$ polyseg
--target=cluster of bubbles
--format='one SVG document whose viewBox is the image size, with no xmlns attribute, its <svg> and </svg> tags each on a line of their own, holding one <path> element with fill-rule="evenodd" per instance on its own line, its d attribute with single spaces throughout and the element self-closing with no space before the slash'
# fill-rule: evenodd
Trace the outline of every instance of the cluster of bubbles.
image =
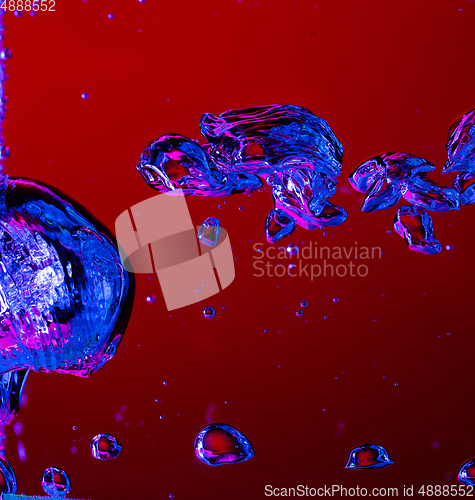
<svg viewBox="0 0 475 500">
<path fill-rule="evenodd" d="M 343 148 L 326 121 L 316 116 L 308 110 L 298 106 L 274 104 L 243 109 L 229 110 L 217 116 L 207 113 L 202 116 L 200 122 L 201 131 L 208 143 L 201 145 L 196 141 L 177 134 L 167 134 L 151 142 L 143 151 L 137 169 L 148 185 L 165 194 L 181 189 L 187 195 L 210 196 L 215 197 L 241 193 L 249 193 L 261 187 L 263 179 L 271 188 L 275 206 L 268 214 L 265 224 L 267 241 L 273 243 L 293 232 L 297 224 L 306 229 L 312 229 L 339 225 L 345 220 L 347 215 L 344 209 L 328 201 L 336 192 L 337 178 L 341 171 Z"/>
<path fill-rule="evenodd" d="M 212 423 L 203 428 L 197 435 L 194 443 L 195 455 L 203 463 L 210 466 L 215 466 L 239 463 L 252 459 L 255 453 L 247 437 L 237 429 L 229 425 L 221 423 Z M 344 468 L 357 470 L 383 468 L 394 464 L 385 448 L 380 445 L 366 443 L 352 449 Z M 64 470 L 54 467 L 49 467 L 43 472 L 41 483 L 45 492 L 54 497 L 65 497 L 71 489 L 71 482 L 68 475 Z M 98 434 L 91 440 L 91 452 L 94 458 L 101 460 L 108 460 L 116 458 L 120 454 L 122 447 L 121 443 L 113 436 L 109 434 Z M 17 493 L 17 483 L 15 475 L 10 465 L 4 459 L 0 458 L 0 495 Z M 469 485 L 475 485 L 475 457 L 462 464 L 457 475 L 460 482 Z"/>
<path fill-rule="evenodd" d="M 428 172 L 435 170 L 436 166 L 422 158 L 404 152 L 386 153 L 371 158 L 360 165 L 348 178 L 349 183 L 355 190 L 367 194 L 360 210 L 367 212 L 385 209 L 395 206 L 403 198 L 411 204 L 399 207 L 394 220 L 394 228 L 399 235 L 404 238 L 411 250 L 426 254 L 435 254 L 441 251 L 441 244 L 434 238 L 432 220 L 427 210 L 436 211 L 457 210 L 462 206 L 475 203 L 475 108 L 455 119 L 450 127 L 446 146 L 448 159 L 441 173 L 459 172 L 455 178 L 452 186 L 443 186 L 426 177 Z"/>
<path fill-rule="evenodd" d="M 56 498 L 64 498 L 71 491 L 71 482 L 67 473 L 62 469 L 55 467 L 49 467 L 42 473 L 41 483 L 43 490 L 49 495 Z M 108 460 L 117 458 L 121 451 L 122 447 L 121 443 L 113 436 L 109 434 L 97 434 L 91 441 L 91 453 L 94 458 L 101 460 Z M 4 494 L 15 494 L 17 491 L 17 482 L 16 477 L 11 467 L 6 460 L 0 457 L 0 495 L 3 499 Z"/>
<path fill-rule="evenodd" d="M 302 107 L 276 104 L 243 109 L 229 110 L 217 116 L 205 112 L 200 121 L 201 131 L 208 142 L 202 145 L 195 141 L 177 134 L 167 134 L 151 142 L 143 151 L 137 169 L 149 186 L 161 192 L 172 193 L 180 188 L 187 195 L 210 196 L 223 196 L 240 193 L 249 193 L 261 187 L 263 180 L 271 187 L 275 207 L 269 212 L 265 222 L 266 238 L 272 244 L 293 232 L 297 224 L 306 229 L 313 229 L 340 225 L 347 217 L 345 210 L 328 201 L 335 193 L 341 168 L 343 148 L 326 121 Z M 407 153 L 385 153 L 371 158 L 360 165 L 347 179 L 354 190 L 367 194 L 360 210 L 368 212 L 394 207 L 403 198 L 411 204 L 399 207 L 394 222 L 395 231 L 406 240 L 411 250 L 427 254 L 440 253 L 441 245 L 433 236 L 432 220 L 427 211 L 455 210 L 475 202 L 475 108 L 460 117 L 450 126 L 447 145 L 448 159 L 442 173 L 459 172 L 451 186 L 440 185 L 427 177 L 427 173 L 436 168 L 431 162 Z"/>
<path fill-rule="evenodd" d="M 53 497 L 57 497 L 64 498 L 70 492 L 71 488 L 71 482 L 69 477 L 65 471 L 61 469 L 54 467 L 49 467 L 43 472 L 41 482 L 42 487 L 45 492 L 49 495 Z"/>
<path fill-rule="evenodd" d="M 3 123 L 5 118 L 5 114 L 7 110 L 7 97 L 5 94 L 5 83 L 8 79 L 8 75 L 6 72 L 6 61 L 10 59 L 12 55 L 12 51 L 8 48 L 3 47 L 3 41 L 5 28 L 2 17 L 3 13 L 2 9 L 0 16 L 0 173 L 4 168 L 3 161 L 7 159 L 10 154 L 10 148 L 5 143 L 3 132 Z"/>
</svg>

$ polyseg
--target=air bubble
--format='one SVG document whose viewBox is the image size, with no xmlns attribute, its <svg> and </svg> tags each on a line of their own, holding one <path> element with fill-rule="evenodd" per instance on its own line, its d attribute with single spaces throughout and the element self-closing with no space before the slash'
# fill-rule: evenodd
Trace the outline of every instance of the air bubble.
<svg viewBox="0 0 475 500">
<path fill-rule="evenodd" d="M 357 470 L 387 467 L 395 463 L 389 458 L 388 452 L 382 446 L 371 444 L 364 444 L 354 448 L 350 452 L 348 460 L 345 466 L 346 469 L 353 469 Z"/>
<path fill-rule="evenodd" d="M 210 307 L 206 307 L 203 311 L 203 315 L 207 318 L 212 318 L 215 316 L 216 312 L 214 308 Z"/>
<path fill-rule="evenodd" d="M 195 453 L 198 459 L 207 465 L 216 466 L 226 464 L 237 463 L 245 461 L 254 457 L 254 452 L 247 438 L 238 430 L 226 424 L 215 423 L 207 426 L 200 431 L 195 440 Z"/>
<path fill-rule="evenodd" d="M 53 497 L 58 498 L 58 497 L 63 498 L 68 494 L 71 489 L 71 483 L 69 478 L 65 471 L 61 469 L 54 467 L 50 467 L 43 472 L 41 483 L 43 490 L 48 494 Z"/>
<path fill-rule="evenodd" d="M 91 452 L 94 458 L 101 460 L 107 460 L 114 459 L 120 454 L 122 447 L 121 443 L 113 436 L 108 434 L 97 434 L 91 441 Z"/>
<path fill-rule="evenodd" d="M 458 478 L 459 482 L 467 485 L 471 485 L 471 486 L 475 485 L 475 458 L 473 458 L 463 463 L 459 470 L 458 474 Z"/>
</svg>

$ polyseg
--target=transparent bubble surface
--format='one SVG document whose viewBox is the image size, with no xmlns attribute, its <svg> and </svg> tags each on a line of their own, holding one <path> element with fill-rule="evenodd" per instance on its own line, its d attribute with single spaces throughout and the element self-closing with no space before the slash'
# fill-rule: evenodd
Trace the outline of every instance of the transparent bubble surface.
<svg viewBox="0 0 475 500">
<path fill-rule="evenodd" d="M 351 450 L 349 456 L 348 460 L 345 466 L 346 469 L 361 469 L 380 468 L 389 466 L 395 463 L 389 458 L 388 452 L 382 446 L 373 444 L 363 444 Z"/>
<path fill-rule="evenodd" d="M 202 223 L 198 230 L 198 239 L 204 244 L 211 247 L 216 246 L 219 240 L 219 237 L 221 233 L 220 223 L 219 219 L 213 217 L 209 217 Z"/>
<path fill-rule="evenodd" d="M 31 180 L 0 176 L 0 369 L 3 391 L 1 399 L 0 420 L 9 421 L 11 414 L 4 412 L 8 391 L 6 377 L 25 369 L 40 371 L 66 373 L 86 377 L 98 370 L 114 355 L 124 333 L 130 315 L 134 292 L 134 278 L 125 271 L 111 233 L 79 204 L 49 187 Z"/>
<path fill-rule="evenodd" d="M 5 60 L 6 60 L 10 59 L 12 55 L 12 51 L 9 48 L 5 48 L 0 51 L 0 59 Z"/>
<path fill-rule="evenodd" d="M 120 454 L 122 447 L 121 443 L 113 436 L 108 434 L 97 434 L 91 441 L 91 452 L 94 458 L 101 460 L 107 460 L 114 459 Z"/>
<path fill-rule="evenodd" d="M 394 228 L 399 235 L 405 239 L 410 249 L 414 251 L 426 254 L 435 254 L 441 252 L 441 244 L 434 238 L 433 233 L 432 218 L 422 207 L 402 206 L 398 210 L 394 220 Z"/>
<path fill-rule="evenodd" d="M 54 467 L 50 467 L 43 472 L 41 483 L 43 490 L 49 495 L 53 497 L 57 497 L 64 498 L 70 492 L 71 488 L 71 482 L 67 474 L 64 470 Z"/>
<path fill-rule="evenodd" d="M 203 314 L 205 318 L 212 318 L 215 316 L 216 312 L 214 308 L 210 307 L 206 307 L 203 311 Z"/>
<path fill-rule="evenodd" d="M 292 232 L 296 224 L 308 229 L 339 225 L 347 218 L 345 210 L 330 203 L 326 200 L 335 194 L 341 167 L 343 148 L 326 121 L 316 116 L 308 110 L 298 106 L 275 104 L 226 111 L 217 116 L 205 112 L 200 121 L 201 131 L 209 142 L 201 146 L 198 142 L 176 134 L 167 134 L 156 139 L 143 150 L 137 169 L 149 186 L 161 192 L 172 192 L 181 188 L 186 195 L 213 196 L 223 196 L 240 193 L 249 193 L 261 187 L 264 179 L 271 186 L 275 207 L 268 215 L 265 223 L 267 240 L 272 243 Z"/>
<path fill-rule="evenodd" d="M 17 483 L 15 475 L 11 467 L 8 462 L 4 459 L 0 457 L 0 495 L 3 499 L 3 494 L 12 494 L 16 493 L 17 489 Z"/>
<path fill-rule="evenodd" d="M 238 430 L 228 425 L 219 423 L 215 423 L 207 426 L 200 431 L 195 440 L 195 453 L 198 459 L 208 465 L 214 466 L 242 462 L 250 459 L 254 456 L 254 452 L 247 438 Z"/>
<path fill-rule="evenodd" d="M 456 119 L 449 128 L 447 146 L 446 144 L 448 158 L 443 171 L 445 173 L 456 171 L 463 172 L 475 172 L 475 107 Z"/>
<path fill-rule="evenodd" d="M 464 172 L 457 175 L 454 180 L 454 187 L 460 195 L 460 201 L 461 205 L 469 205 L 475 203 L 475 174 L 468 172 Z"/>
<path fill-rule="evenodd" d="M 459 482 L 468 485 L 475 485 L 475 458 L 471 458 L 462 464 L 459 470 L 458 474 L 458 478 Z"/>
</svg>

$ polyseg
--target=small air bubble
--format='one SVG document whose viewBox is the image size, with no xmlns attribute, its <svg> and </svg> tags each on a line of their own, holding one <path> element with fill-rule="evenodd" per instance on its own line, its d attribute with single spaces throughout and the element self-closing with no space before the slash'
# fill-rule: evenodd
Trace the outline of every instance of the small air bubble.
<svg viewBox="0 0 475 500">
<path fill-rule="evenodd" d="M 203 311 L 203 316 L 204 314 L 205 318 L 212 318 L 214 317 L 216 313 L 214 308 L 210 307 L 206 307 Z"/>
</svg>

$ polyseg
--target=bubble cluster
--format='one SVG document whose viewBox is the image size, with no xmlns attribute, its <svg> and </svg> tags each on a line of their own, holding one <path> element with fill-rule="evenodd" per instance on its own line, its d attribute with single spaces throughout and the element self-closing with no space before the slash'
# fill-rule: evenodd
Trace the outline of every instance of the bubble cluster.
<svg viewBox="0 0 475 500">
<path fill-rule="evenodd" d="M 373 444 L 364 444 L 354 448 L 350 452 L 348 460 L 345 466 L 346 469 L 368 469 L 386 467 L 395 464 L 389 457 L 388 453 L 382 446 Z"/>
<path fill-rule="evenodd" d="M 205 112 L 200 121 L 201 131 L 209 143 L 202 145 L 195 141 L 176 134 L 167 134 L 151 142 L 143 151 L 137 168 L 147 184 L 160 192 L 170 192 L 181 188 L 186 195 L 223 196 L 240 193 L 249 193 L 260 188 L 264 179 L 271 186 L 275 206 L 269 213 L 265 221 L 266 237 L 269 242 L 274 243 L 294 230 L 296 224 L 306 229 L 312 229 L 339 225 L 345 220 L 347 215 L 344 209 L 328 201 L 336 192 L 337 178 L 341 171 L 343 148 L 326 121 L 316 116 L 308 110 L 298 106 L 274 104 L 227 111 L 217 116 Z"/>
<path fill-rule="evenodd" d="M 202 223 L 198 230 L 198 238 L 200 242 L 208 246 L 213 247 L 218 244 L 221 232 L 220 223 L 219 219 L 213 217 L 209 217 Z"/>
</svg>

